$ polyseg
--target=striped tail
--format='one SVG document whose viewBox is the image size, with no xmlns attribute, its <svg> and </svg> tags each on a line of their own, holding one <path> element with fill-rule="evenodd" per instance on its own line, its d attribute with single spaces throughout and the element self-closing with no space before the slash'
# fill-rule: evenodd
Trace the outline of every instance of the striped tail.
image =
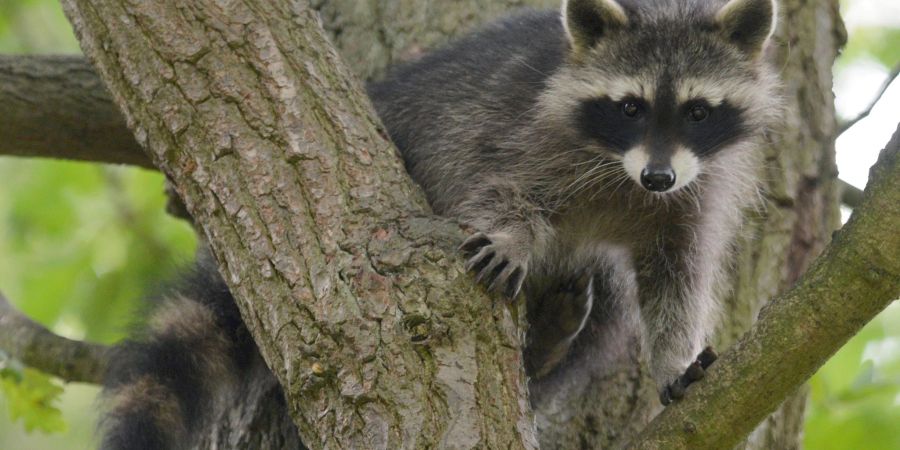
<svg viewBox="0 0 900 450">
<path fill-rule="evenodd" d="M 152 316 L 147 329 L 139 336 L 119 344 L 113 351 L 103 393 L 105 413 L 101 423 L 102 440 L 100 448 L 104 450 L 153 450 L 189 448 L 195 445 L 198 434 L 221 414 L 223 403 L 234 399 L 240 380 L 261 362 L 257 349 L 241 319 L 233 298 L 218 273 L 210 258 L 201 257 L 197 267 L 175 287 L 173 293 L 165 297 Z"/>
</svg>

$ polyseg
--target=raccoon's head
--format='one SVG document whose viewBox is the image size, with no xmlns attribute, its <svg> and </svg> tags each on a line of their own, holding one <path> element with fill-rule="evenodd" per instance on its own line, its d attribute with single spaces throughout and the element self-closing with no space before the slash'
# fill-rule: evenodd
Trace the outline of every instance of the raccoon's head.
<svg viewBox="0 0 900 450">
<path fill-rule="evenodd" d="M 568 134 L 587 157 L 603 155 L 594 161 L 619 160 L 621 171 L 644 189 L 657 193 L 673 192 L 688 185 L 703 173 L 719 170 L 730 154 L 745 152 L 777 114 L 778 105 L 774 78 L 761 56 L 775 25 L 775 0 L 566 0 L 562 6 L 562 18 L 570 52 L 568 61 L 550 80 L 540 102 L 545 115 Z"/>
</svg>

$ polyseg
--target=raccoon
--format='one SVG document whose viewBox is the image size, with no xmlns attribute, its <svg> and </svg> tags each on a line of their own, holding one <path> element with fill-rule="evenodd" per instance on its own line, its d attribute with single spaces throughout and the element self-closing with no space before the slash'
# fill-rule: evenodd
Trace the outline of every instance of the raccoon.
<svg viewBox="0 0 900 450">
<path fill-rule="evenodd" d="M 663 404 L 676 400 L 716 357 L 705 346 L 717 314 L 717 287 L 730 258 L 732 239 L 740 224 L 743 209 L 755 199 L 757 168 L 766 130 L 779 116 L 778 81 L 763 57 L 775 25 L 775 0 L 566 0 L 559 11 L 529 11 L 498 21 L 451 45 L 391 71 L 386 78 L 367 87 L 373 104 L 414 180 L 422 186 L 434 211 L 477 230 L 460 247 L 476 280 L 511 300 L 524 296 L 530 326 L 524 351 L 533 399 L 551 397 L 585 370 L 595 370 L 603 349 L 615 347 L 619 334 L 637 329 Z M 168 297 L 145 336 L 118 345 L 105 390 L 108 406 L 103 449 L 186 448 L 216 409 L 216 401 L 262 362 L 214 265 L 206 258 L 194 280 Z M 271 381 L 272 375 L 263 369 L 260 376 Z"/>
<path fill-rule="evenodd" d="M 702 350 L 715 321 L 717 282 L 728 262 L 732 238 L 741 221 L 743 207 L 756 197 L 757 165 L 765 131 L 779 113 L 776 78 L 762 56 L 775 26 L 776 6 L 773 0 L 569 0 L 562 3 L 562 14 L 535 12 L 503 20 L 443 51 L 427 56 L 369 88 L 376 109 L 436 212 L 459 220 L 479 230 L 461 246 L 468 258 L 467 266 L 485 286 L 512 298 L 524 290 L 531 327 L 525 352 L 529 375 L 538 379 L 558 369 L 582 331 L 596 322 L 609 322 L 609 314 L 624 315 L 639 328 L 652 372 L 664 404 L 682 395 L 686 385 L 700 376 L 715 354 Z"/>
</svg>

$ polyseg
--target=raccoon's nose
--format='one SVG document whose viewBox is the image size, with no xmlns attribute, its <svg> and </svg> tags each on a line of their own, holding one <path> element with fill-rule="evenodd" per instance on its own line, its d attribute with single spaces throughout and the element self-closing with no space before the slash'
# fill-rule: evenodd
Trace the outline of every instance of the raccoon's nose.
<svg viewBox="0 0 900 450">
<path fill-rule="evenodd" d="M 676 176 L 674 172 L 671 168 L 653 169 L 649 170 L 645 168 L 641 173 L 641 183 L 648 190 L 656 192 L 664 192 L 671 188 L 675 183 Z"/>
</svg>

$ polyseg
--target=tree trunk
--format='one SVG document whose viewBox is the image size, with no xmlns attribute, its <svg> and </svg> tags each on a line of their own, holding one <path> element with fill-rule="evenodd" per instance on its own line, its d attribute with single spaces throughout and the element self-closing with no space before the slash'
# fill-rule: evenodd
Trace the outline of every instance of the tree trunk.
<svg viewBox="0 0 900 450">
<path fill-rule="evenodd" d="M 430 217 L 422 195 L 407 175 L 395 150 L 378 126 L 365 95 L 328 43 L 313 11 L 305 3 L 260 1 L 230 2 L 146 2 L 69 0 L 62 2 L 86 55 L 91 59 L 136 136 L 156 165 L 172 179 L 194 220 L 200 225 L 218 260 L 223 275 L 264 358 L 284 390 L 287 405 L 304 442 L 312 448 L 398 448 L 447 447 L 534 448 L 536 444 L 525 392 L 518 331 L 506 308 L 491 309 L 491 300 L 464 274 L 455 249 L 463 236 L 457 225 Z"/>
<path fill-rule="evenodd" d="M 452 253 L 459 234 L 449 225 L 422 217 L 425 207 L 386 143 L 354 118 L 371 116 L 367 103 L 355 100 L 358 89 L 340 83 L 346 75 L 316 34 L 312 17 L 302 5 L 284 9 L 261 2 L 249 11 L 236 6 L 157 4 L 72 0 L 64 2 L 87 55 L 95 62 L 132 127 L 157 164 L 174 179 L 192 214 L 204 229 L 266 359 L 283 386 L 301 435 L 311 447 L 355 448 L 441 446 L 531 447 L 528 410 L 516 402 L 523 390 L 517 331 L 511 319 L 470 286 Z M 793 284 L 838 225 L 833 148 L 835 125 L 831 91 L 831 65 L 844 36 L 836 1 L 810 2 L 783 0 L 775 59 L 784 72 L 787 111 L 783 129 L 774 130 L 767 158 L 765 208 L 748 221 L 716 346 L 722 350 L 749 327 L 764 301 Z M 391 63 L 414 56 L 518 5 L 557 7 L 557 1 L 427 2 L 392 0 L 335 0 L 313 2 L 338 49 L 360 77 L 378 76 Z M 633 345 L 628 347 L 616 365 L 570 397 L 549 402 L 537 415 L 542 448 L 607 448 L 635 434 L 658 410 L 654 389 Z M 278 391 L 275 385 L 249 393 L 210 436 L 209 445 L 267 448 L 291 433 L 293 424 L 271 416 L 266 399 Z M 804 400 L 802 391 L 755 431 L 744 448 L 798 448 Z M 281 19 L 261 26 L 257 10 Z M 246 441 L 249 431 L 267 437 Z"/>
</svg>

